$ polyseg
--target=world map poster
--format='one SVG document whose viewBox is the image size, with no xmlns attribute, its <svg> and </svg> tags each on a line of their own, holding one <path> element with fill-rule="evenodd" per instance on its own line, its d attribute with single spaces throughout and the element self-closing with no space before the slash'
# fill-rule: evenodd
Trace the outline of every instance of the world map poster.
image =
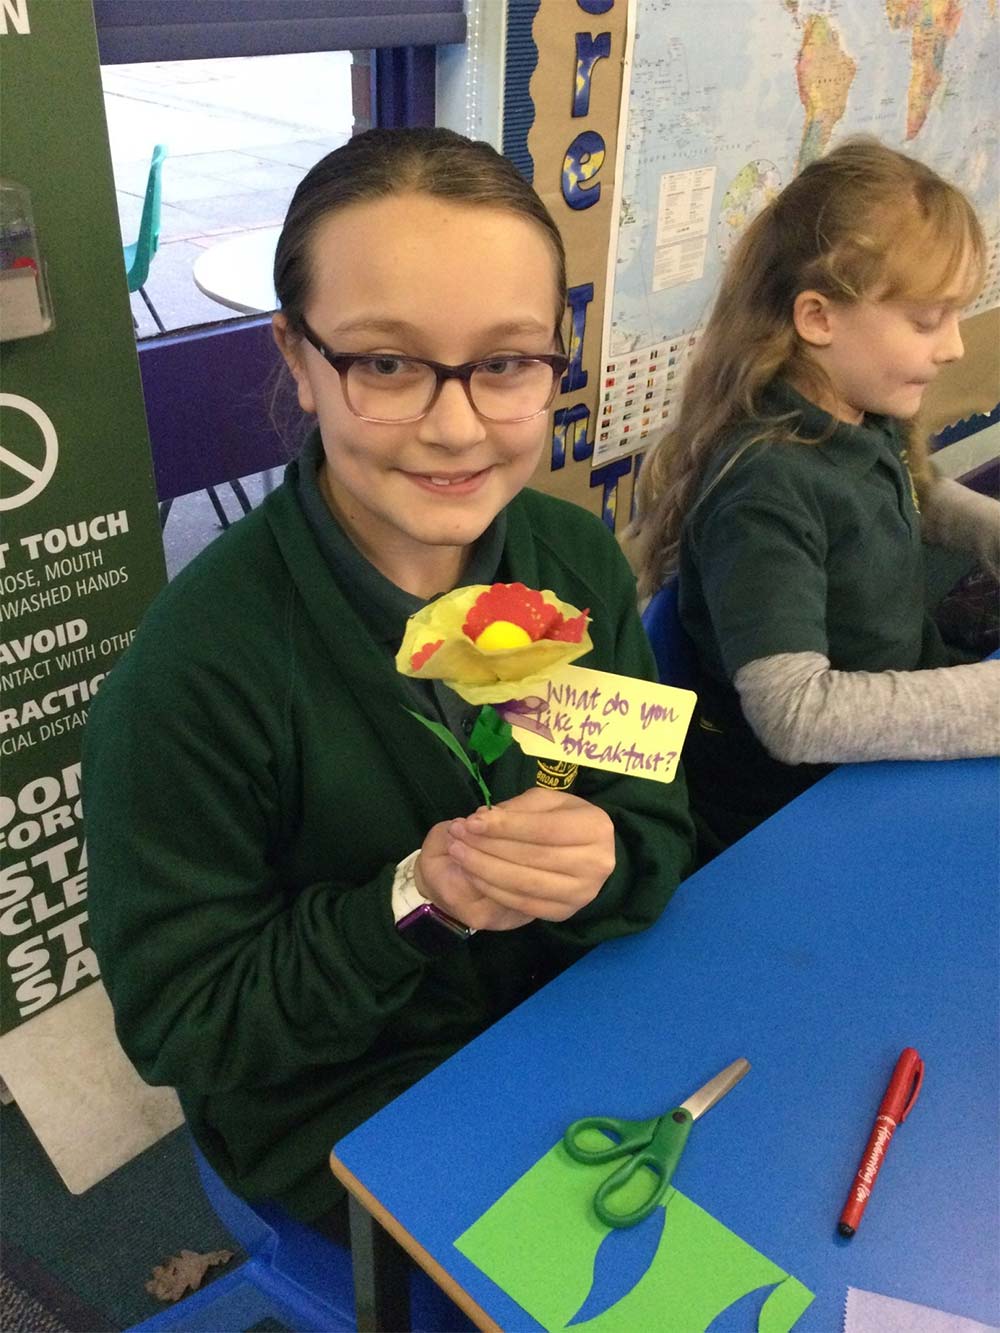
<svg viewBox="0 0 1000 1333">
<path fill-rule="evenodd" d="M 977 209 L 990 245 L 990 265 L 984 290 L 967 315 L 1000 305 L 1000 145 L 998 139 L 1000 0 L 633 0 L 617 190 L 618 229 L 609 271 L 602 356 L 603 370 L 593 465 L 636 452 L 667 428 L 677 405 L 685 370 L 711 307 L 725 261 L 749 220 L 805 165 L 852 134 L 866 133 L 925 162 L 968 194 Z"/>
</svg>

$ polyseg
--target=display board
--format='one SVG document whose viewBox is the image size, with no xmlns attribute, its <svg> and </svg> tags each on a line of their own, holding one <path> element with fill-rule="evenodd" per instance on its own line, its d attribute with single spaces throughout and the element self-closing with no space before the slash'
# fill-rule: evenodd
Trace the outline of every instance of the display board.
<svg viewBox="0 0 1000 1333">
<path fill-rule="evenodd" d="M 964 324 L 967 358 L 940 376 L 926 393 L 922 418 L 929 431 L 991 410 L 1000 399 L 998 116 L 1000 109 L 1000 16 L 994 0 L 623 0 L 508 0 L 503 146 L 542 195 L 562 230 L 568 253 L 570 298 L 565 327 L 573 362 L 554 405 L 551 443 L 533 484 L 596 511 L 619 533 L 628 519 L 642 452 L 668 427 L 685 366 L 709 310 L 725 257 L 752 214 L 807 160 L 853 132 L 869 132 L 925 161 L 964 187 L 974 199 L 990 238 L 991 264 L 985 293 Z"/>
<path fill-rule="evenodd" d="M 0 1013 L 5 1034 L 95 981 L 99 968 L 88 938 L 86 856 L 81 811 L 79 748 L 89 705 L 165 577 L 147 431 L 123 261 L 91 4 L 86 0 L 1 0 L 0 9 L 1 116 L 0 175 L 31 208 L 4 211 L 0 271 L 25 274 L 29 289 L 45 277 L 51 300 L 51 323 L 28 337 L 25 322 L 8 322 L 9 307 L 0 285 L 0 358 L 0 791 Z"/>
</svg>

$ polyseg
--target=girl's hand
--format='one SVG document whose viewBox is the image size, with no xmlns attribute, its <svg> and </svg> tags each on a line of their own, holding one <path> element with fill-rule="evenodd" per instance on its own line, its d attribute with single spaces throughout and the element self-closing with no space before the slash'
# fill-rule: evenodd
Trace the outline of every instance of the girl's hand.
<svg viewBox="0 0 1000 1333">
<path fill-rule="evenodd" d="M 616 865 L 614 826 L 606 811 L 570 793 L 534 788 L 510 800 L 448 824 L 448 854 L 471 888 L 493 903 L 526 916 L 557 922 L 571 917 L 595 897 Z"/>
<path fill-rule="evenodd" d="M 433 826 L 424 841 L 415 869 L 416 887 L 423 895 L 460 922 L 475 929 L 497 931 L 514 929 L 530 921 L 532 916 L 503 904 L 488 896 L 475 886 L 460 865 L 449 854 L 451 820 Z"/>
</svg>

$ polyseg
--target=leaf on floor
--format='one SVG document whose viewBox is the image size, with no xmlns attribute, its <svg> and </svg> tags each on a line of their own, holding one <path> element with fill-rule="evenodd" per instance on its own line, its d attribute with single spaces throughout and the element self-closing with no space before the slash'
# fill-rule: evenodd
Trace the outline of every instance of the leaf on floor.
<svg viewBox="0 0 1000 1333">
<path fill-rule="evenodd" d="M 232 1251 L 222 1250 L 200 1254 L 189 1250 L 182 1250 L 179 1255 L 172 1256 L 161 1265 L 154 1267 L 151 1279 L 145 1283 L 146 1290 L 160 1301 L 177 1301 L 187 1293 L 198 1289 L 208 1268 L 226 1263 L 234 1256 Z"/>
</svg>

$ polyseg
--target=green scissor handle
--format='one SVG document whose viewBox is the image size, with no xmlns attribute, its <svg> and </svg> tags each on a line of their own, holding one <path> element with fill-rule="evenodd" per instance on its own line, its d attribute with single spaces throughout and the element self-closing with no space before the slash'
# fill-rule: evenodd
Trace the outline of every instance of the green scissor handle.
<svg viewBox="0 0 1000 1333">
<path fill-rule="evenodd" d="M 575 1121 L 566 1130 L 563 1139 L 564 1145 L 569 1155 L 579 1162 L 590 1165 L 597 1165 L 623 1157 L 649 1145 L 659 1122 L 659 1117 L 638 1121 L 606 1116 L 590 1116 Z M 602 1147 L 587 1147 L 583 1141 L 588 1132 L 596 1131 L 612 1137 L 614 1141 Z"/>
<path fill-rule="evenodd" d="M 686 1144 L 693 1121 L 689 1111 L 677 1108 L 662 1116 L 647 1147 L 639 1149 L 603 1182 L 594 1195 L 594 1208 L 599 1219 L 607 1226 L 619 1228 L 631 1227 L 648 1217 L 668 1192 L 675 1169 Z M 651 1192 L 641 1204 L 631 1210 L 622 1212 L 610 1207 L 610 1199 L 619 1191 L 643 1168 L 652 1172 L 656 1179 Z"/>
<path fill-rule="evenodd" d="M 669 1190 L 674 1172 L 687 1141 L 692 1123 L 714 1105 L 751 1069 L 748 1059 L 740 1058 L 729 1065 L 680 1105 L 651 1120 L 631 1121 L 612 1117 L 592 1116 L 573 1122 L 564 1133 L 563 1141 L 568 1154 L 581 1163 L 600 1164 L 624 1157 L 629 1158 L 602 1182 L 594 1197 L 595 1212 L 600 1220 L 609 1227 L 626 1228 L 635 1225 L 651 1214 Z M 625 1190 L 628 1202 L 643 1194 L 641 1177 L 634 1189 L 629 1187 L 640 1170 L 648 1171 L 653 1183 L 653 1190 L 645 1192 L 639 1205 L 630 1210 L 610 1208 L 611 1198 Z M 588 1148 L 580 1139 L 589 1131 L 597 1131 L 615 1138 L 616 1142 Z"/>
</svg>

